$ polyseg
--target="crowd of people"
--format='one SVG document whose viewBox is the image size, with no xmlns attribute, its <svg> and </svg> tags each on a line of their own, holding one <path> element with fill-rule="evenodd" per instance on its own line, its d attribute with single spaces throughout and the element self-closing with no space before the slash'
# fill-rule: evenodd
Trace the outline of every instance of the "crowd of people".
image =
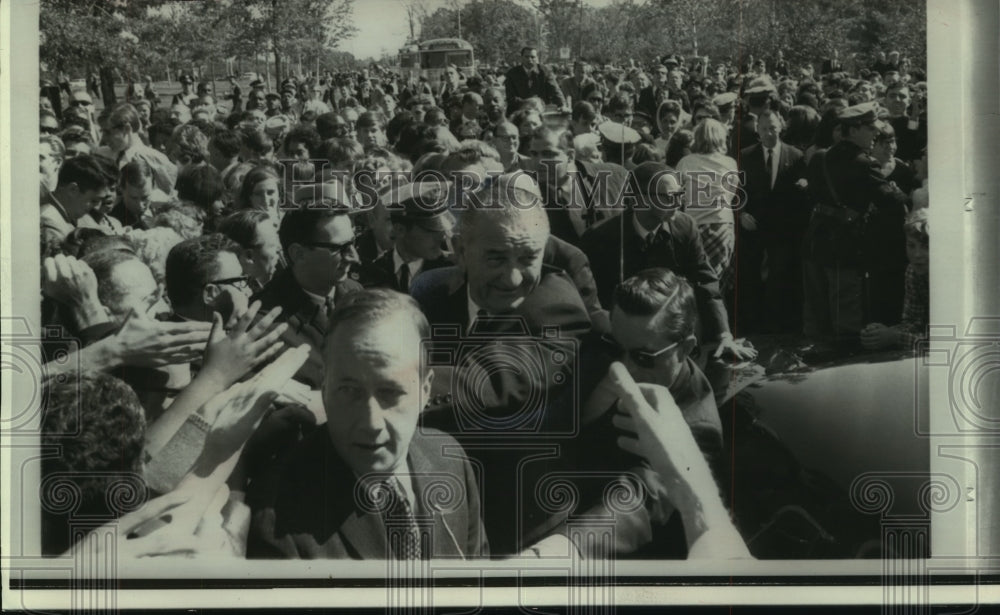
<svg viewBox="0 0 1000 615">
<path fill-rule="evenodd" d="M 728 464 L 718 405 L 726 387 L 717 365 L 758 361 L 750 336 L 783 335 L 839 355 L 912 346 L 926 332 L 928 313 L 926 114 L 924 75 L 893 51 L 846 73 L 837 57 L 795 70 L 784 58 L 718 63 L 667 55 L 644 66 L 543 66 L 536 48 L 524 47 L 518 65 L 467 74 L 448 66 L 438 82 L 410 81 L 388 69 L 284 79 L 275 92 L 259 79 L 244 89 L 233 77 L 225 97 L 186 74 L 169 102 L 148 78 L 98 113 L 88 91 L 43 90 L 40 120 L 42 319 L 63 329 L 62 341 L 49 340 L 42 441 L 62 451 L 43 460 L 43 550 L 53 556 L 82 545 L 75 519 L 119 524 L 118 556 L 221 554 L 246 558 L 463 559 L 545 556 L 737 558 L 751 555 L 727 507 Z M 73 504 L 46 494 L 65 482 L 74 486 Z M 132 497 L 109 498 L 125 481 Z"/>
</svg>

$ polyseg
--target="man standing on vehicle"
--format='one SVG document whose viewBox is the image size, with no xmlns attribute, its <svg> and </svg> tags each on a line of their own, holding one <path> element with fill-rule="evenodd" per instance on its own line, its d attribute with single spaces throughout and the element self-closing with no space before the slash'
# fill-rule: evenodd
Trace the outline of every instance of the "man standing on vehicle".
<svg viewBox="0 0 1000 615">
<path fill-rule="evenodd" d="M 505 86 L 508 106 L 507 111 L 511 113 L 517 110 L 523 100 L 536 96 L 540 98 L 547 105 L 554 105 L 560 108 L 566 107 L 565 98 L 554 75 L 539 63 L 538 49 L 527 45 L 521 51 L 521 64 L 512 68 L 506 73 Z"/>
</svg>

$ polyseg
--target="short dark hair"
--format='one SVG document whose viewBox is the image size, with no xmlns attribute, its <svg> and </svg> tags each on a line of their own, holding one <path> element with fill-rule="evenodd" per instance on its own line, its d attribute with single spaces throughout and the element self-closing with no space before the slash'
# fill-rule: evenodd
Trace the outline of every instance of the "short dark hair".
<svg viewBox="0 0 1000 615">
<path fill-rule="evenodd" d="M 256 158 L 260 158 L 272 151 L 274 147 L 274 143 L 272 139 L 265 134 L 262 130 L 255 127 L 248 127 L 241 130 L 241 146 L 247 149 Z"/>
<path fill-rule="evenodd" d="M 319 154 L 322 141 L 320 135 L 314 127 L 308 124 L 298 124 L 287 133 L 284 139 L 285 150 L 288 151 L 296 143 L 301 143 L 305 145 L 306 149 L 311 157 L 315 157 Z"/>
<path fill-rule="evenodd" d="M 58 178 L 58 186 L 63 187 L 74 183 L 83 192 L 97 191 L 109 187 L 111 181 L 97 157 L 93 155 L 82 155 L 64 161 L 59 171 Z"/>
<path fill-rule="evenodd" d="M 210 212 L 215 202 L 222 199 L 225 192 L 220 172 L 209 164 L 187 166 L 178 174 L 176 185 L 177 197 L 182 200 L 191 202 L 206 212 Z"/>
<path fill-rule="evenodd" d="M 280 242 L 283 252 L 287 255 L 290 246 L 294 244 L 306 245 L 311 242 L 320 224 L 331 218 L 348 214 L 349 210 L 344 207 L 314 207 L 300 208 L 287 211 L 281 221 L 278 232 Z"/>
<path fill-rule="evenodd" d="M 576 122 L 583 120 L 591 121 L 597 117 L 597 112 L 591 103 L 582 100 L 575 103 L 572 109 L 571 121 Z"/>
<path fill-rule="evenodd" d="M 217 225 L 217 230 L 231 239 L 244 248 L 251 248 L 257 240 L 257 226 L 260 222 L 271 219 L 267 212 L 261 210 L 245 209 L 230 214 L 221 219 Z"/>
<path fill-rule="evenodd" d="M 233 130 L 218 130 L 211 138 L 209 142 L 209 148 L 213 147 L 218 150 L 221 154 L 227 158 L 232 158 L 238 156 L 241 145 L 241 140 L 239 135 Z"/>
<path fill-rule="evenodd" d="M 229 252 L 238 256 L 241 251 L 239 245 L 220 232 L 181 241 L 171 249 L 166 259 L 165 272 L 165 279 L 167 295 L 174 306 L 190 305 L 198 296 L 204 286 L 214 278 L 218 270 L 217 257 L 223 252 Z"/>
<path fill-rule="evenodd" d="M 152 181 L 153 175 L 151 167 L 143 159 L 135 159 L 121 168 L 119 172 L 119 185 L 123 187 L 128 186 L 136 186 L 148 179 Z"/>
<path fill-rule="evenodd" d="M 347 124 L 340 115 L 335 112 L 327 112 L 317 116 L 315 120 L 316 129 L 321 140 L 326 140 L 335 137 L 339 125 L 337 121 L 338 119 Z"/>
<path fill-rule="evenodd" d="M 367 111 L 359 115 L 358 119 L 355 124 L 356 128 L 360 128 L 373 126 L 377 126 L 381 128 L 385 126 L 385 120 L 381 112 L 375 111 Z"/>
<path fill-rule="evenodd" d="M 651 268 L 639 272 L 618 285 L 614 291 L 612 311 L 618 308 L 628 315 L 656 317 L 652 325 L 658 333 L 666 333 L 671 340 L 680 342 L 695 333 L 698 314 L 694 293 L 689 283 L 683 278 L 664 268 Z"/>
<path fill-rule="evenodd" d="M 523 56 L 526 52 L 531 51 L 537 51 L 537 47 L 528 45 L 521 48 L 520 53 Z"/>
<path fill-rule="evenodd" d="M 59 455 L 44 455 L 42 462 L 43 553 L 57 556 L 73 545 L 68 526 L 63 525 L 68 514 L 116 518 L 144 504 L 148 496 L 142 468 L 146 423 L 144 411 L 136 394 L 124 381 L 112 376 L 96 372 L 75 374 L 65 379 L 51 379 L 46 382 L 41 424 L 41 442 L 44 448 L 58 449 Z M 71 484 L 76 508 L 66 512 L 60 504 L 66 492 L 67 483 Z"/>
</svg>

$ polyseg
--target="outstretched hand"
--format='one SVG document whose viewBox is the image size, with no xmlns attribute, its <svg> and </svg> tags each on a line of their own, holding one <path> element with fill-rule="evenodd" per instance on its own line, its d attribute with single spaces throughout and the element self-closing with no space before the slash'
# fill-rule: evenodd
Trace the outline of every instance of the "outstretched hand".
<svg viewBox="0 0 1000 615">
<path fill-rule="evenodd" d="M 154 367 L 191 362 L 199 357 L 203 353 L 211 331 L 211 324 L 199 322 L 163 322 L 144 318 L 133 308 L 129 313 L 119 330 L 113 337 L 113 350 L 118 364 Z"/>
<path fill-rule="evenodd" d="M 273 324 L 282 311 L 277 306 L 253 324 L 261 305 L 259 301 L 255 301 L 244 314 L 235 319 L 233 326 L 227 331 L 223 327 L 222 318 L 217 312 L 213 314 L 213 320 L 210 337 L 206 348 L 202 373 L 203 377 L 216 379 L 221 388 L 228 387 L 242 378 L 254 368 L 268 361 L 284 347 L 284 342 L 279 338 L 287 328 L 287 323 Z"/>
</svg>

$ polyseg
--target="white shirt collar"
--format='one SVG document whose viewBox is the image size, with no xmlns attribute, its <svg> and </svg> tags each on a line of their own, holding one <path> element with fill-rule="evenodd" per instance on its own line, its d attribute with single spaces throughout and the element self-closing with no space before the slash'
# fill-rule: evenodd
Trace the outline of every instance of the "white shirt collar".
<svg viewBox="0 0 1000 615">
<path fill-rule="evenodd" d="M 303 290 L 311 301 L 318 306 L 323 307 L 325 306 L 328 299 L 333 301 L 335 296 L 336 290 L 336 286 L 334 286 L 330 293 L 325 297 L 311 292 L 303 288 Z"/>
<path fill-rule="evenodd" d="M 658 226 L 651 230 L 647 230 L 639 221 L 637 216 L 632 216 L 633 225 L 637 233 L 642 241 L 645 241 L 648 235 L 654 232 L 660 228 L 666 228 L 664 223 L 659 224 Z"/>
<path fill-rule="evenodd" d="M 412 279 L 422 268 L 424 261 L 423 259 L 417 259 L 407 263 L 401 256 L 396 248 L 393 248 L 392 259 L 393 257 L 393 271 L 394 275 L 398 275 L 399 270 L 404 264 L 408 266 L 410 271 L 410 278 Z"/>
</svg>

